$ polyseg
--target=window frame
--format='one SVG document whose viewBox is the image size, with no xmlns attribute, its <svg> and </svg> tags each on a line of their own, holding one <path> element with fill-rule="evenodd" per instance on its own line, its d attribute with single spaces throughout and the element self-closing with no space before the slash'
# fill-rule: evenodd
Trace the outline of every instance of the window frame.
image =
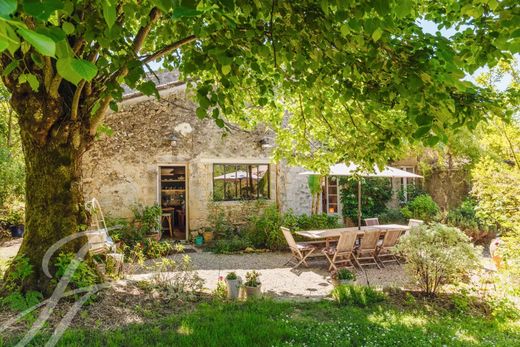
<svg viewBox="0 0 520 347">
<path fill-rule="evenodd" d="M 268 163 L 213 163 L 212 174 L 212 185 L 213 189 L 212 196 L 213 201 L 218 202 L 229 202 L 248 201 L 263 200 L 261 199 L 270 200 L 271 198 L 271 184 L 270 179 L 271 165 Z M 267 196 L 260 197 L 260 192 L 258 188 L 258 184 L 260 179 L 253 180 L 253 184 L 256 185 L 256 196 L 249 198 L 244 198 L 239 194 L 238 189 L 238 184 L 235 183 L 235 196 L 238 197 L 234 199 L 232 198 L 230 199 L 226 197 L 226 179 L 223 180 L 223 199 L 215 199 L 215 185 L 216 179 L 215 170 L 216 166 L 222 166 L 224 172 L 226 171 L 226 167 L 234 167 L 235 172 L 239 172 L 238 168 L 242 166 L 246 166 L 247 168 L 246 172 L 250 172 L 251 168 L 257 166 L 257 173 L 260 166 L 267 166 L 266 172 L 264 176 L 267 175 Z M 249 188 L 249 185 L 246 186 Z"/>
</svg>

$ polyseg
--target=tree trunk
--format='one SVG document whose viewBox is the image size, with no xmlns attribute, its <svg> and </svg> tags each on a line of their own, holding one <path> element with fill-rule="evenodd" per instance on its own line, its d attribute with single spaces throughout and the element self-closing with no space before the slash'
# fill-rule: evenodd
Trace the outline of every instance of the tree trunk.
<svg viewBox="0 0 520 347">
<path fill-rule="evenodd" d="M 81 158 L 88 136 L 80 137 L 79 125 L 70 121 L 71 117 L 63 111 L 65 103 L 46 98 L 41 95 L 24 92 L 21 96 L 14 93 L 11 102 L 18 115 L 22 144 L 26 165 L 25 228 L 23 241 L 18 254 L 26 256 L 33 268 L 33 273 L 25 282 L 25 289 L 38 290 L 45 294 L 51 293 L 50 279 L 42 272 L 42 260 L 49 247 L 61 239 L 78 231 L 87 221 L 83 203 L 83 196 L 81 186 Z M 57 252 L 78 250 L 83 240 L 78 240 L 67 244 Z M 53 120 L 52 126 L 48 126 L 49 120 Z M 50 265 L 53 274 L 52 259 Z"/>
<path fill-rule="evenodd" d="M 36 288 L 47 293 L 49 289 L 49 279 L 42 273 L 42 258 L 50 246 L 64 237 L 75 233 L 86 220 L 83 208 L 83 197 L 80 183 L 81 175 L 81 154 L 67 141 L 50 140 L 44 147 L 34 144 L 28 129 L 22 129 L 21 134 L 25 157 L 26 169 L 26 214 L 24 238 L 19 253 L 28 257 L 33 267 L 34 275 L 28 283 L 31 289 Z M 73 251 L 77 248 L 77 244 L 69 244 L 66 249 Z"/>
</svg>

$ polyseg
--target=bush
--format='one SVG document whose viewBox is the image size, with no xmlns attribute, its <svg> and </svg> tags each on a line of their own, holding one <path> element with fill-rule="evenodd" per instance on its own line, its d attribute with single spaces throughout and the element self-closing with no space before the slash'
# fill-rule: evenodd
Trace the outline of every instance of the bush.
<svg viewBox="0 0 520 347">
<path fill-rule="evenodd" d="M 380 224 L 406 224 L 406 219 L 402 214 L 400 209 L 389 208 L 383 212 L 377 215 L 377 216 L 379 220 Z"/>
<path fill-rule="evenodd" d="M 496 234 L 495 233 L 494 229 L 485 223 L 482 219 L 477 216 L 476 207 L 476 201 L 468 198 L 457 208 L 450 210 L 446 218 L 446 221 L 448 225 L 456 227 L 460 229 L 469 236 L 474 243 L 478 243 L 480 241 L 488 239 Z"/>
<path fill-rule="evenodd" d="M 401 209 L 401 212 L 405 218 L 409 219 L 411 218 L 423 220 L 429 222 L 433 220 L 438 215 L 440 211 L 438 206 L 429 194 L 423 194 L 418 196 Z"/>
<path fill-rule="evenodd" d="M 77 267 L 72 276 L 70 280 L 69 285 L 71 288 L 76 289 L 91 286 L 99 282 L 99 279 L 95 271 L 84 261 L 79 261 L 73 253 L 67 253 L 61 252 L 58 256 L 55 263 L 56 271 L 56 280 L 59 281 L 66 271 L 68 267 L 71 262 L 77 263 Z"/>
<path fill-rule="evenodd" d="M 291 211 L 282 214 L 275 205 L 270 205 L 258 215 L 251 218 L 246 229 L 246 233 L 247 237 L 256 248 L 267 248 L 271 250 L 279 250 L 287 248 L 287 243 L 280 228 L 283 226 L 287 227 L 293 231 L 301 230 L 339 228 L 338 216 L 330 216 L 325 214 L 307 215 L 303 214 L 298 216 Z"/>
<path fill-rule="evenodd" d="M 213 247 L 211 248 L 214 253 L 221 254 L 225 254 L 230 253 L 239 252 L 248 248 L 252 246 L 251 241 L 246 237 L 241 237 L 236 235 L 229 239 L 219 239 L 215 241 Z"/>
<path fill-rule="evenodd" d="M 387 203 L 392 198 L 392 190 L 390 180 L 386 178 L 369 178 L 367 179 L 362 179 L 362 194 L 361 199 L 362 215 L 368 217 L 373 217 L 385 212 Z M 358 183 L 357 179 L 351 178 L 340 178 L 341 191 L 340 191 L 342 207 L 342 213 L 344 217 L 349 218 L 355 223 L 357 223 L 358 199 Z"/>
<path fill-rule="evenodd" d="M 386 299 L 386 295 L 382 292 L 376 290 L 370 287 L 365 286 L 351 285 L 340 285 L 335 287 L 331 294 L 334 300 L 340 305 L 354 305 L 362 307 L 366 307 L 372 304 L 384 301 Z"/>
<path fill-rule="evenodd" d="M 429 225 L 422 225 L 411 229 L 400 241 L 396 248 L 408 260 L 405 266 L 410 275 L 416 279 L 421 289 L 428 295 L 435 295 L 442 285 L 453 284 L 462 279 L 479 266 L 480 249 L 473 246 L 468 236 L 456 228 L 440 224 Z"/>
</svg>

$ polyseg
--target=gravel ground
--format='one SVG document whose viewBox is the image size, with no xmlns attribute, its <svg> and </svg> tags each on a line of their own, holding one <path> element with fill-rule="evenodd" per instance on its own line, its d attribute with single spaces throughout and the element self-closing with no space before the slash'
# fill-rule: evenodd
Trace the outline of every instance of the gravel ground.
<svg viewBox="0 0 520 347">
<path fill-rule="evenodd" d="M 290 253 L 272 253 L 229 255 L 218 255 L 208 252 L 188 254 L 192 259 L 193 264 L 198 273 L 205 281 L 205 286 L 210 290 L 214 289 L 220 276 L 224 277 L 231 270 L 244 279 L 246 271 L 255 270 L 260 271 L 263 292 L 276 297 L 297 298 L 320 298 L 328 295 L 333 288 L 327 268 L 327 262 L 315 260 L 311 263 L 309 268 L 301 267 L 296 270 L 285 264 L 290 257 Z M 394 265 L 387 265 L 385 269 L 366 268 L 366 277 L 361 270 L 357 270 L 357 284 L 367 284 L 367 278 L 371 286 L 382 287 L 388 286 L 397 287 L 410 287 L 409 278 L 404 272 L 402 266 Z M 142 280 L 149 279 L 153 274 L 142 270 L 127 277 L 133 280 Z"/>
</svg>

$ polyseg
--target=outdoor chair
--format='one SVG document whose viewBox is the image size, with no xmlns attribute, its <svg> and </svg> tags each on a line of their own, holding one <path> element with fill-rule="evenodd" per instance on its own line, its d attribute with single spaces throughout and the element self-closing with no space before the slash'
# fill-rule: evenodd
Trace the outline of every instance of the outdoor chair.
<svg viewBox="0 0 520 347">
<path fill-rule="evenodd" d="M 401 264 L 396 254 L 395 250 L 395 246 L 398 242 L 400 237 L 402 234 L 402 230 L 388 230 L 385 235 L 382 244 L 378 248 L 376 254 L 376 259 L 380 262 L 383 267 L 385 267 L 385 263 L 392 262 L 396 262 L 399 264 Z"/>
<path fill-rule="evenodd" d="M 286 264 L 294 263 L 296 265 L 292 268 L 295 269 L 302 264 L 307 267 L 309 266 L 306 260 L 316 249 L 315 245 L 303 242 L 298 242 L 300 243 L 295 242 L 294 238 L 291 232 L 288 228 L 281 227 L 282 232 L 287 242 L 292 254 L 292 256 Z"/>
<path fill-rule="evenodd" d="M 346 267 L 353 267 L 352 258 L 354 250 L 355 243 L 357 238 L 357 232 L 342 232 L 339 238 L 337 245 L 334 247 L 328 247 L 323 249 L 322 252 L 330 263 L 329 271 L 334 270 L 338 271 L 338 266 L 343 265 Z"/>
<path fill-rule="evenodd" d="M 424 222 L 423 220 L 413 219 L 409 219 L 408 227 L 412 227 L 418 226 L 425 223 Z"/>
<path fill-rule="evenodd" d="M 359 247 L 354 251 L 353 258 L 360 268 L 365 265 L 370 265 L 375 264 L 380 270 L 381 267 L 376 259 L 378 248 L 378 243 L 381 232 L 380 230 L 370 230 L 364 232 L 363 236 L 360 241 Z"/>
<path fill-rule="evenodd" d="M 368 226 L 372 226 L 379 225 L 379 221 L 377 217 L 375 218 L 368 218 L 364 219 L 365 225 Z"/>
<path fill-rule="evenodd" d="M 85 203 L 85 208 L 90 215 L 91 221 L 91 228 L 87 232 L 87 236 L 89 247 L 89 255 L 105 255 L 107 262 L 114 263 L 114 266 L 117 273 L 123 270 L 124 255 L 117 252 L 117 248 L 111 237 L 109 235 L 104 216 L 99 203 L 95 197 L 92 200 Z"/>
</svg>

